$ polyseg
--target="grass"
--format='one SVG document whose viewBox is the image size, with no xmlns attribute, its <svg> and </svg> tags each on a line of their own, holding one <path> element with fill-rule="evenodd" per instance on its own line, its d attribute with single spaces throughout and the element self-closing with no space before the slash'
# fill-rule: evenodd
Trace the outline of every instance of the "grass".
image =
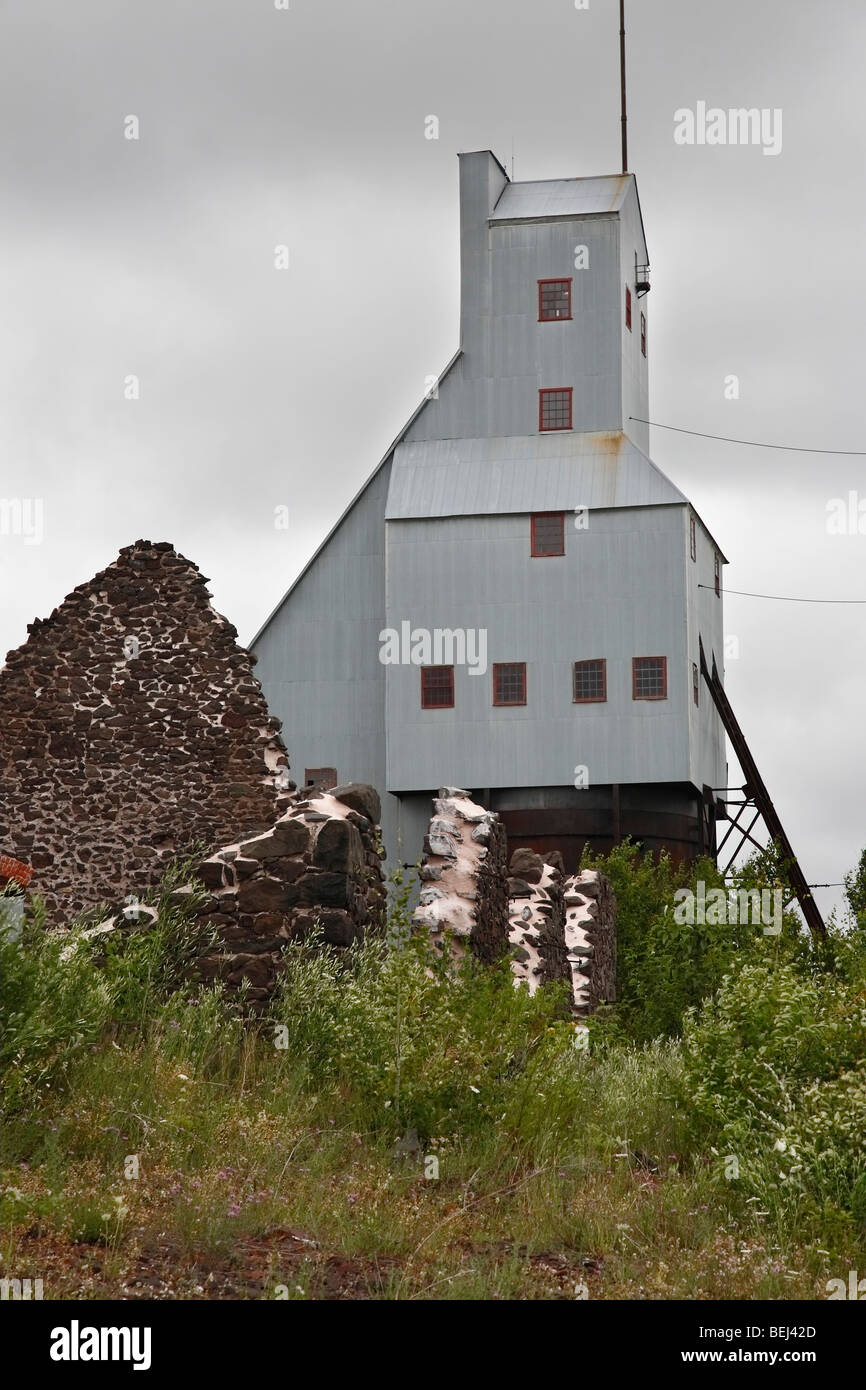
<svg viewBox="0 0 866 1390">
<path fill-rule="evenodd" d="M 0 946 L 17 1014 L 1 996 L 0 1055 L 8 1081 L 0 1146 L 0 1276 L 42 1278 L 45 1298 L 684 1299 L 823 1299 L 827 1280 L 866 1266 L 866 1227 L 855 1211 L 815 1189 L 789 1190 L 773 1176 L 772 1147 L 759 1127 L 737 1131 L 739 1178 L 730 1176 L 730 1152 L 690 1105 L 699 1024 L 686 1039 L 629 1040 L 610 1020 L 594 1024 L 589 1051 L 579 1050 L 559 991 L 515 992 L 507 970 L 466 970 L 456 978 L 436 971 L 417 942 L 368 945 L 342 961 L 304 949 L 290 953 L 281 995 L 267 1018 L 244 1022 L 231 1000 L 181 984 L 187 926 L 165 898 L 163 926 L 173 935 L 176 969 L 156 968 L 166 937 L 129 937 L 110 950 L 84 941 L 61 962 L 58 942 L 46 936 Z M 50 997 L 62 999 L 53 1033 Z"/>
</svg>

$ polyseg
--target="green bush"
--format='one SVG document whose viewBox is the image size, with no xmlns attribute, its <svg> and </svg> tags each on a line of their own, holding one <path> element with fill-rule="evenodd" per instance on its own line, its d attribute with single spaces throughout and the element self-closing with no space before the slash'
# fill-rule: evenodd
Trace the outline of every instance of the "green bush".
<svg viewBox="0 0 866 1390">
<path fill-rule="evenodd" d="M 768 1182 L 853 1209 L 866 1166 L 862 1141 L 866 1119 L 866 992 L 832 976 L 810 978 L 791 964 L 747 964 L 727 978 L 714 996 L 686 1017 L 683 1040 L 684 1084 L 698 1138 L 720 1141 L 731 1153 L 746 1156 L 746 1175 L 760 1187 Z"/>
<path fill-rule="evenodd" d="M 695 889 L 703 881 L 707 891 L 726 886 L 714 862 L 705 858 L 685 866 L 676 866 L 666 853 L 656 858 L 628 840 L 604 857 L 585 857 L 582 867 L 600 869 L 611 881 L 616 895 L 617 959 L 617 1027 L 626 1036 L 638 1041 L 680 1034 L 684 1012 L 712 993 L 731 969 L 750 958 L 806 958 L 809 947 L 794 913 L 785 913 L 781 937 L 765 936 L 761 925 L 677 922 L 675 913 L 677 889 Z M 776 887 L 779 871 L 772 857 L 757 857 L 741 870 L 736 885 L 743 888 Z"/>
<path fill-rule="evenodd" d="M 47 929 L 38 910 L 26 917 L 20 934 L 0 930 L 0 1074 L 3 1110 L 10 1113 L 71 1067 L 84 1049 L 95 1046 L 107 1030 L 143 1025 L 174 992 L 185 988 L 190 964 L 206 943 L 190 917 L 199 897 L 180 907 L 171 895 L 188 866 L 180 863 L 169 870 L 160 889 L 151 896 L 159 916 L 154 926 L 89 935 L 95 914 L 64 931 Z"/>
</svg>

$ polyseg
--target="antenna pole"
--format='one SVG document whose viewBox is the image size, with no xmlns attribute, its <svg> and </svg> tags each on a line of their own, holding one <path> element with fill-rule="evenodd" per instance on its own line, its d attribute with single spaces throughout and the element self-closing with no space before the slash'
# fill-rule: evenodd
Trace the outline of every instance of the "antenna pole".
<svg viewBox="0 0 866 1390">
<path fill-rule="evenodd" d="M 621 97 L 622 159 L 622 170 L 623 174 L 628 172 L 627 117 L 626 68 L 625 8 L 625 0 L 620 0 L 620 48 L 621 70 Z"/>
</svg>

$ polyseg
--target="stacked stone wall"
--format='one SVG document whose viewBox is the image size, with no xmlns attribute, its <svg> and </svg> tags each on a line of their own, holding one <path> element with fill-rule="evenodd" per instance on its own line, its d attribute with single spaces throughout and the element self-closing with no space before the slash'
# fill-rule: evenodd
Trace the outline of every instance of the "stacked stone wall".
<svg viewBox="0 0 866 1390">
<path fill-rule="evenodd" d="M 29 624 L 29 641 L 9 654 L 0 675 L 0 851 L 32 869 L 30 891 L 45 898 L 51 919 L 60 923 L 99 903 L 141 893 L 159 880 L 167 859 L 196 843 L 211 846 L 266 830 L 277 816 L 277 783 L 290 787 L 286 752 L 252 669 L 255 658 L 238 646 L 236 629 L 212 608 L 204 575 L 169 544 L 143 540 L 123 549 L 115 563 L 75 589 L 48 619 Z"/>
</svg>

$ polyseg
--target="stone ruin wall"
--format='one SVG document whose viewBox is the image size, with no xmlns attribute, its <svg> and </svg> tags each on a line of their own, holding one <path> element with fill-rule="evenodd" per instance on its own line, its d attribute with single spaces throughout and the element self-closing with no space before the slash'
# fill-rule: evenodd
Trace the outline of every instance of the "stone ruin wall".
<svg viewBox="0 0 866 1390">
<path fill-rule="evenodd" d="M 601 1004 L 616 1002 L 616 902 L 613 889 L 608 879 L 596 870 L 586 870 L 568 879 L 563 887 L 566 912 L 565 935 L 569 963 L 572 975 L 575 1012 L 579 1017 L 594 1012 Z"/>
<path fill-rule="evenodd" d="M 212 608 L 204 575 L 168 544 L 143 540 L 123 549 L 115 563 L 75 589 L 47 620 L 30 623 L 28 642 L 10 653 L 0 675 L 0 850 L 32 868 L 31 892 L 45 898 L 51 919 L 59 924 L 100 903 L 140 893 L 158 881 L 167 860 L 196 841 L 208 847 L 265 831 L 277 817 L 276 780 L 289 776 L 286 752 L 252 669 L 254 658 L 238 646 L 236 629 Z"/>
<path fill-rule="evenodd" d="M 468 792 L 455 788 L 443 788 L 433 803 L 434 811 L 424 843 L 424 859 L 420 869 L 421 893 L 414 915 L 415 927 L 428 930 L 434 947 L 458 960 L 469 953 L 490 964 L 507 951 L 507 936 L 503 928 L 507 918 L 506 836 L 504 826 L 495 814 L 472 802 Z"/>
<path fill-rule="evenodd" d="M 468 952 L 490 962 L 510 952 L 514 981 L 534 993 L 541 984 L 567 980 L 570 986 L 573 1016 L 578 1020 L 616 997 L 615 898 L 609 881 L 594 870 L 565 878 L 561 856 L 555 851 L 546 858 L 528 849 L 515 849 L 507 869 L 505 830 L 497 815 L 474 803 L 466 790 L 444 787 L 435 801 L 420 869 L 421 895 L 413 916 L 415 929 L 429 933 L 434 946 L 459 961 Z"/>
<path fill-rule="evenodd" d="M 173 901 L 180 906 L 197 895 L 193 919 L 212 940 L 198 960 L 196 974 L 202 982 L 221 982 L 231 991 L 241 991 L 253 1012 L 265 1006 L 275 989 L 286 945 L 318 937 L 330 949 L 344 950 L 385 928 L 387 902 L 382 867 L 379 796 L 371 786 L 350 783 L 328 791 L 310 790 L 280 796 L 282 813 L 265 832 L 225 845 L 199 863 L 194 882 L 173 891 Z M 412 925 L 457 964 L 469 955 L 490 964 L 510 953 L 514 983 L 534 993 L 543 983 L 568 981 L 576 1021 L 615 998 L 615 901 L 609 882 L 594 870 L 565 878 L 559 854 L 546 858 L 527 849 L 516 849 L 506 867 L 506 834 L 499 817 L 474 802 L 463 789 L 445 788 L 434 801 L 420 872 L 421 892 Z M 146 927 L 156 919 L 155 907 L 117 905 L 93 933 Z"/>
<path fill-rule="evenodd" d="M 526 984 L 533 994 L 541 984 L 562 980 L 571 981 L 565 934 L 565 912 L 562 858 L 556 851 L 547 859 L 528 849 L 516 849 L 511 858 L 508 883 L 509 907 L 508 935 L 513 955 L 513 971 L 515 979 Z"/>
<path fill-rule="evenodd" d="M 379 835 L 380 801 L 373 787 L 348 783 L 329 792 L 291 797 L 286 812 L 263 834 L 222 848 L 203 861 L 196 875 L 209 891 L 208 901 L 196 913 L 200 926 L 214 930 L 218 944 L 198 962 L 201 979 L 223 981 L 231 990 L 246 985 L 248 1000 L 260 1004 L 273 993 L 286 943 L 308 939 L 317 930 L 329 946 L 343 949 L 384 928 L 385 892 L 381 863 L 384 853 Z"/>
</svg>

